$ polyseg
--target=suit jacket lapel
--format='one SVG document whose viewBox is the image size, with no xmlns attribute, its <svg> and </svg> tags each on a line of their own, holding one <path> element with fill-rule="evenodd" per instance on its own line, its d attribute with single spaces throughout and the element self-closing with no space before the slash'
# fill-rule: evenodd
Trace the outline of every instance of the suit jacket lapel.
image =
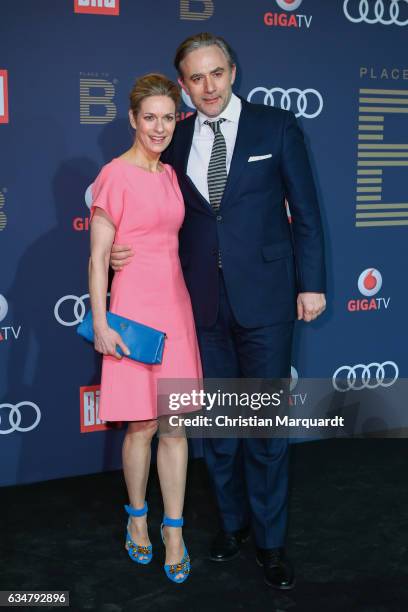
<svg viewBox="0 0 408 612">
<path fill-rule="evenodd" d="M 251 119 L 251 105 L 242 99 L 242 107 L 238 125 L 237 139 L 236 140 L 229 173 L 222 200 L 221 207 L 225 206 L 234 189 L 235 184 L 242 174 L 244 172 L 252 146 L 257 142 L 259 136 L 256 132 L 255 127 Z"/>
<path fill-rule="evenodd" d="M 178 136 L 178 145 L 180 153 L 180 169 L 184 176 L 186 181 L 190 186 L 192 188 L 201 204 L 205 207 L 207 211 L 213 214 L 213 210 L 210 204 L 201 194 L 187 173 L 188 163 L 191 148 L 194 135 L 196 112 L 191 119 L 184 125 L 180 126 L 180 133 Z"/>
<path fill-rule="evenodd" d="M 183 125 L 180 125 L 180 136 L 181 136 L 179 145 L 180 155 L 182 170 L 187 177 L 187 171 L 188 161 L 192 144 L 193 137 L 195 125 L 196 112 L 193 117 Z"/>
</svg>

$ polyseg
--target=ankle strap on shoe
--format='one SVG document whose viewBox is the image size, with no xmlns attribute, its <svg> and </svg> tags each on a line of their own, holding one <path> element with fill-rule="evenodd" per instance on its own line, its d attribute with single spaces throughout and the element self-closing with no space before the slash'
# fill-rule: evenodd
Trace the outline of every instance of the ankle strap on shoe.
<svg viewBox="0 0 408 612">
<path fill-rule="evenodd" d="M 184 521 L 183 517 L 178 518 L 176 519 L 170 518 L 165 515 L 163 517 L 163 525 L 165 526 L 178 527 L 182 527 L 184 523 Z"/>
<path fill-rule="evenodd" d="M 131 505 L 124 505 L 124 507 L 127 513 L 132 516 L 136 517 L 140 517 L 145 515 L 148 511 L 148 506 L 146 500 L 142 508 L 138 509 L 133 508 Z"/>
</svg>

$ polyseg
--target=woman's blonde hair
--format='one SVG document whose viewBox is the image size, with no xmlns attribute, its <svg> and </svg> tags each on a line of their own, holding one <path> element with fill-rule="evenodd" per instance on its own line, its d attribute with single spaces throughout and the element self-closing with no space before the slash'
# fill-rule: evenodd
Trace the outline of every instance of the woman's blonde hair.
<svg viewBox="0 0 408 612">
<path fill-rule="evenodd" d="M 153 96 L 166 96 L 173 100 L 177 110 L 180 100 L 180 94 L 179 87 L 172 81 L 165 76 L 159 73 L 149 73 L 137 79 L 130 93 L 130 108 L 135 118 L 139 111 L 142 102 L 145 98 Z"/>
</svg>

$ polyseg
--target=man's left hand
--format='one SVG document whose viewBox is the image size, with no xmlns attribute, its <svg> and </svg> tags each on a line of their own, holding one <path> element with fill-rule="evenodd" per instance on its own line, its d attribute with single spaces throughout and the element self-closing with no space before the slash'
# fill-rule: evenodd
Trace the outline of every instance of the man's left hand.
<svg viewBox="0 0 408 612">
<path fill-rule="evenodd" d="M 326 306 L 325 294 L 321 293 L 305 292 L 303 293 L 299 293 L 297 299 L 297 310 L 298 320 L 303 320 L 307 322 L 313 321 L 315 319 L 325 310 Z"/>
</svg>

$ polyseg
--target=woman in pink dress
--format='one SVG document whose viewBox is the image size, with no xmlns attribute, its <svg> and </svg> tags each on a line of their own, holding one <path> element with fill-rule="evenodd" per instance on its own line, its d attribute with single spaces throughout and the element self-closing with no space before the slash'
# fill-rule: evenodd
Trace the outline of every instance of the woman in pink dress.
<svg viewBox="0 0 408 612">
<path fill-rule="evenodd" d="M 123 467 L 130 503 L 125 508 L 129 515 L 125 545 L 131 559 L 141 564 L 148 564 L 153 556 L 147 529 L 145 496 L 151 456 L 151 440 L 157 429 L 157 379 L 201 379 L 202 372 L 190 299 L 184 281 L 178 254 L 178 232 L 184 218 L 184 204 L 175 173 L 171 166 L 160 163 L 160 154 L 170 143 L 176 124 L 176 109 L 179 99 L 179 90 L 175 84 L 162 75 L 148 74 L 137 81 L 130 95 L 129 120 L 136 132 L 134 142 L 130 149 L 104 166 L 94 183 L 91 216 L 90 292 L 95 334 L 95 349 L 104 355 L 103 360 L 99 417 L 107 421 L 129 421 L 123 447 Z M 159 437 L 157 464 L 164 506 L 162 536 L 166 549 L 165 572 L 173 582 L 184 582 L 189 575 L 190 561 L 182 537 L 182 520 L 187 463 L 187 442 L 184 435 L 168 436 Z M 131 263 L 115 274 L 111 289 L 110 311 L 165 332 L 166 338 L 162 365 L 148 365 L 120 356 L 117 351 L 118 345 L 126 356 L 127 348 L 118 334 L 108 326 L 106 316 L 106 300 L 110 251 L 114 242 L 132 245 L 135 255 Z"/>
</svg>

